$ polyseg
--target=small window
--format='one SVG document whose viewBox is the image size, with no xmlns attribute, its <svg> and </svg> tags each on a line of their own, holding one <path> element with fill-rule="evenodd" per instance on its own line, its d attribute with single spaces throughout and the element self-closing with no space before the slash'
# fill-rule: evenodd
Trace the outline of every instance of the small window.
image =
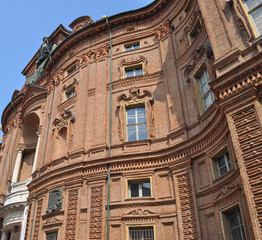
<svg viewBox="0 0 262 240">
<path fill-rule="evenodd" d="M 243 0 L 244 5 L 246 8 L 247 13 L 248 13 L 255 28 L 258 35 L 261 35 L 262 33 L 262 0 Z"/>
<path fill-rule="evenodd" d="M 74 64 L 67 68 L 69 69 L 66 70 L 67 74 L 68 75 L 75 71 L 77 66 L 76 67 L 76 63 Z"/>
<path fill-rule="evenodd" d="M 136 198 L 151 197 L 151 188 L 150 179 L 144 179 L 142 180 L 129 180 L 128 183 L 128 197 L 131 198 Z"/>
<path fill-rule="evenodd" d="M 201 25 L 199 19 L 198 19 L 195 24 L 193 28 L 190 32 L 189 35 L 191 43 L 196 39 L 201 29 Z"/>
<path fill-rule="evenodd" d="M 236 208 L 226 211 L 222 213 L 222 217 L 224 228 L 225 239 L 228 240 L 244 240 L 246 239 L 245 235 L 244 228 L 242 221 L 242 219 L 239 207 L 236 207 Z"/>
<path fill-rule="evenodd" d="M 202 100 L 203 102 L 204 111 L 208 109 L 212 104 L 214 101 L 214 97 L 209 85 L 210 80 L 209 75 L 207 69 L 205 69 L 203 73 L 198 77 L 197 78 L 200 91 Z"/>
<path fill-rule="evenodd" d="M 143 72 L 142 65 L 136 65 L 138 66 L 129 67 L 125 68 L 125 77 L 127 78 L 132 77 L 139 76 L 143 75 Z"/>
<path fill-rule="evenodd" d="M 147 134 L 146 117 L 146 113 L 144 105 L 143 107 L 138 107 L 130 108 L 126 109 L 126 124 L 127 136 L 127 140 L 128 142 L 133 141 L 143 140 L 147 139 Z"/>
<path fill-rule="evenodd" d="M 75 88 L 73 88 L 71 89 L 66 92 L 65 91 L 66 99 L 67 100 L 75 96 Z"/>
<path fill-rule="evenodd" d="M 128 44 L 124 46 L 126 52 L 127 51 L 132 50 L 140 48 L 140 42 L 135 42 L 137 43 Z"/>
<path fill-rule="evenodd" d="M 46 240 L 57 240 L 57 232 L 53 232 L 51 233 L 46 233 Z"/>
<path fill-rule="evenodd" d="M 229 154 L 227 150 L 227 148 L 225 148 L 213 157 L 212 158 L 213 171 L 216 178 L 223 175 L 230 170 L 232 166 L 231 167 L 231 162 Z"/>
<path fill-rule="evenodd" d="M 222 155 L 222 156 L 217 159 L 216 159 L 218 170 L 220 176 L 224 174 L 231 169 L 231 164 L 228 152 L 226 152 L 226 153 Z"/>
<path fill-rule="evenodd" d="M 192 7 L 193 3 L 193 0 L 189 0 L 186 6 L 184 11 L 186 15 L 188 12 L 189 12 Z"/>
<path fill-rule="evenodd" d="M 129 240 L 154 240 L 154 231 L 153 226 L 149 227 L 129 227 Z"/>
</svg>

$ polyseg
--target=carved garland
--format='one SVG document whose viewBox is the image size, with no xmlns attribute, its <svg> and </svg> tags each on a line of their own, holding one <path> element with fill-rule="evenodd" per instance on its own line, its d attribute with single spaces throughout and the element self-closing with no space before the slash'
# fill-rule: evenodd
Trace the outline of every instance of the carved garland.
<svg viewBox="0 0 262 240">
<path fill-rule="evenodd" d="M 154 120 L 153 107 L 154 99 L 152 93 L 146 90 L 143 90 L 143 94 L 142 91 L 138 88 L 134 87 L 129 89 L 129 95 L 123 94 L 118 97 L 117 116 L 118 114 L 118 132 L 120 141 L 122 142 L 125 140 L 126 130 L 125 119 L 126 107 L 129 106 L 140 104 L 144 104 L 145 105 L 148 134 L 149 138 L 150 138 L 154 139 L 155 135 L 155 131 L 154 133 L 155 127 Z"/>
<path fill-rule="evenodd" d="M 171 21 L 167 20 L 161 25 L 160 26 L 160 27 L 154 31 L 159 40 L 169 34 L 171 29 L 170 24 L 170 22 Z"/>
</svg>

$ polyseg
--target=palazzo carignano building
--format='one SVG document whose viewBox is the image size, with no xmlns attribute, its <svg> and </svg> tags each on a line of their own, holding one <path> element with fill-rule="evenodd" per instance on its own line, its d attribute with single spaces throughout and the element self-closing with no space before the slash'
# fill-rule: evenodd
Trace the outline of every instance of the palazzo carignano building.
<svg viewBox="0 0 262 240">
<path fill-rule="evenodd" d="M 15 90 L 2 115 L 3 138 L 0 151 L 0 196 L 1 240 L 8 240 L 178 240 L 202 239 L 219 240 L 257 240 L 262 238 L 262 32 L 262 0 L 156 0 L 147 6 L 94 21 L 90 16 L 82 16 L 70 23 L 70 30 L 60 24 L 49 37 L 44 37 L 42 45 L 22 72 L 26 80 L 21 90 Z"/>
</svg>

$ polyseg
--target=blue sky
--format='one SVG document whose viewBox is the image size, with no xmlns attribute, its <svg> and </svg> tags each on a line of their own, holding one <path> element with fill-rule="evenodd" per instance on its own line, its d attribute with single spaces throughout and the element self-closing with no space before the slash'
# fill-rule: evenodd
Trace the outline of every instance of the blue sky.
<svg viewBox="0 0 262 240">
<path fill-rule="evenodd" d="M 127 0 L 123 1 L 119 0 L 76 0 L 72 1 L 66 0 L 47 0 L 43 1 L 29 0 L 1 1 L 0 14 L 0 29 L 1 33 L 0 42 L 0 73 L 1 92 L 0 99 L 0 115 L 11 100 L 12 95 L 15 89 L 20 90 L 25 82 L 25 77 L 21 73 L 24 68 L 34 55 L 41 45 L 43 36 L 49 36 L 61 23 L 69 30 L 68 26 L 72 21 L 81 16 L 88 15 L 92 17 L 94 21 L 99 20 L 104 15 L 111 16 L 115 14 L 131 10 L 137 9 L 150 4 L 154 0 Z M 0 132 L 0 137 L 2 137 L 2 132 Z"/>
</svg>

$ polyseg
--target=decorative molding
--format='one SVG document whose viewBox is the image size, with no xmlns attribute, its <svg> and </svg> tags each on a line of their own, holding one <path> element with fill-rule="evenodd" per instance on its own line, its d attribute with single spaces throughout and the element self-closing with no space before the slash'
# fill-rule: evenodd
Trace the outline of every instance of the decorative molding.
<svg viewBox="0 0 262 240">
<path fill-rule="evenodd" d="M 134 216 L 142 216 L 155 215 L 158 213 L 154 212 L 153 212 L 149 210 L 144 210 L 140 208 L 141 209 L 133 210 L 123 215 L 127 216 L 131 216 L 129 215 Z"/>
<path fill-rule="evenodd" d="M 240 185 L 239 184 L 232 186 L 224 185 L 215 198 L 215 201 L 223 197 L 229 193 L 234 189 L 236 189 L 240 187 Z"/>
<path fill-rule="evenodd" d="M 255 86 L 260 84 L 262 83 L 262 79 L 261 72 L 257 72 L 255 73 L 254 73 L 250 76 L 246 78 L 242 79 L 235 81 L 230 85 L 229 86 L 225 86 L 223 89 L 219 89 L 215 90 L 220 100 L 223 100 L 228 97 L 239 92 L 240 91 L 251 86 Z"/>
<path fill-rule="evenodd" d="M 38 201 L 37 202 L 36 215 L 35 219 L 34 228 L 33 240 L 38 240 L 39 236 L 39 231 L 41 220 L 41 215 L 42 209 L 43 199 L 42 199 Z"/>
<path fill-rule="evenodd" d="M 118 133 L 120 141 L 123 142 L 125 139 L 125 130 L 126 132 L 125 118 L 126 106 L 130 106 L 137 104 L 141 104 L 141 103 L 145 105 L 146 114 L 147 118 L 146 120 L 148 133 L 150 138 L 154 139 L 155 135 L 154 113 L 153 107 L 154 99 L 152 93 L 146 90 L 141 91 L 139 88 L 133 87 L 129 89 L 129 95 L 123 94 L 118 97 L 117 116 L 118 114 Z"/>
<path fill-rule="evenodd" d="M 93 239 L 102 240 L 102 229 L 103 219 L 102 215 L 103 209 L 103 186 L 94 186 L 90 188 L 92 189 L 91 190 L 90 216 L 89 235 L 89 239 Z"/>
<path fill-rule="evenodd" d="M 116 81 L 113 82 L 112 85 L 113 90 L 119 88 L 119 87 L 123 87 L 129 85 L 136 85 L 140 83 L 149 82 L 152 84 L 153 82 L 157 83 L 161 82 L 161 80 L 163 76 L 163 71 L 160 71 L 155 73 L 146 75 L 132 77 L 128 78 L 120 79 Z M 109 92 L 110 88 L 110 84 L 107 84 L 107 89 Z"/>
<path fill-rule="evenodd" d="M 78 189 L 73 189 L 75 190 L 69 190 L 68 193 L 68 201 L 66 222 L 65 235 L 65 240 L 68 240 L 75 239 L 76 231 L 77 212 L 78 198 Z"/>
<path fill-rule="evenodd" d="M 148 62 L 147 58 L 143 56 L 140 56 L 136 59 L 131 58 L 129 59 L 123 59 L 119 64 L 118 70 L 119 72 L 119 79 L 124 78 L 125 78 L 125 74 L 124 69 L 126 67 L 135 65 L 139 64 L 143 64 L 143 71 L 144 75 L 146 75 L 148 74 L 147 67 Z"/>
<path fill-rule="evenodd" d="M 95 22 L 93 20 L 90 16 L 82 16 L 78 18 L 73 21 L 69 26 L 73 30 L 72 34 L 89 25 Z"/>
<path fill-rule="evenodd" d="M 190 172 L 185 172 L 182 174 L 174 175 L 176 179 L 177 183 L 178 191 L 178 196 L 181 207 L 181 216 L 183 231 L 183 239 L 198 239 L 197 223 L 197 219 L 196 219 L 193 194 L 193 190 L 191 185 L 192 181 L 191 177 L 190 176 Z"/>
<path fill-rule="evenodd" d="M 158 27 L 160 28 L 157 28 L 154 32 L 158 38 L 159 40 L 163 38 L 170 33 L 171 28 L 170 21 L 168 20 L 166 20 L 163 24 Z"/>
</svg>

